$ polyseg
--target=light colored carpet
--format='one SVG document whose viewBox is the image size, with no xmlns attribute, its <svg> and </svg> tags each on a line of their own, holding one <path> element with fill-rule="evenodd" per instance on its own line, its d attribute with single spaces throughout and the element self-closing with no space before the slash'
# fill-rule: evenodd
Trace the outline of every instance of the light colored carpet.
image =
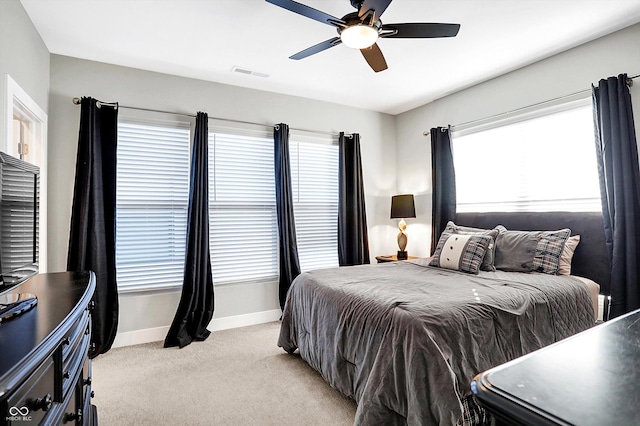
<svg viewBox="0 0 640 426">
<path fill-rule="evenodd" d="M 273 322 L 260 325 L 214 332 L 205 342 L 195 342 L 183 349 L 171 348 L 165 350 L 159 342 L 113 349 L 93 360 L 93 387 L 100 425 L 278 425 L 287 424 L 310 425 L 353 425 L 357 405 L 353 401 L 344 397 L 325 382 L 319 374 L 297 355 L 289 355 L 276 345 L 280 322 Z"/>
</svg>

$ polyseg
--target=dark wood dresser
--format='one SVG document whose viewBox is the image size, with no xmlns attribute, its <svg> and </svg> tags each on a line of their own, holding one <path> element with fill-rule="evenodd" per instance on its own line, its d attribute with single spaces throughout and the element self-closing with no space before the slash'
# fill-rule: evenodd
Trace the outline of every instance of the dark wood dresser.
<svg viewBox="0 0 640 426">
<path fill-rule="evenodd" d="M 493 414 L 498 425 L 578 425 L 582 426 L 623 425 L 640 425 L 640 309 L 517 359 L 489 370 L 477 376 L 471 386 L 479 402 Z"/>
<path fill-rule="evenodd" d="M 95 288 L 95 278 L 93 272 L 63 272 L 40 274 L 11 289 L 10 293 L 31 293 L 37 296 L 38 302 L 35 307 L 19 316 L 0 323 L 0 425 L 97 425 L 97 412 L 91 401 L 91 362 L 88 356 L 91 337 L 91 301 Z"/>
</svg>

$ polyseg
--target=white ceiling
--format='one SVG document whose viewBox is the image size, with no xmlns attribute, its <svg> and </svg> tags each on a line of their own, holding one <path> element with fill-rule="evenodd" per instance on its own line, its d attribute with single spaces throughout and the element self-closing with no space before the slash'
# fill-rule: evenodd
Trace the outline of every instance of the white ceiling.
<svg viewBox="0 0 640 426">
<path fill-rule="evenodd" d="M 526 65 L 640 21 L 640 0 L 394 0 L 382 16 L 383 23 L 418 22 L 461 23 L 458 37 L 443 39 L 381 39 L 379 45 L 390 68 L 377 74 L 371 70 L 360 53 L 341 45 L 299 61 L 287 59 L 294 53 L 337 35 L 334 28 L 285 10 L 261 0 L 20 0 L 51 53 L 332 102 L 393 114 L 398 114 L 446 95 Z M 347 0 L 299 0 L 300 2 L 337 17 L 355 11 Z M 234 65 L 267 74 L 266 78 L 232 72 Z"/>
</svg>

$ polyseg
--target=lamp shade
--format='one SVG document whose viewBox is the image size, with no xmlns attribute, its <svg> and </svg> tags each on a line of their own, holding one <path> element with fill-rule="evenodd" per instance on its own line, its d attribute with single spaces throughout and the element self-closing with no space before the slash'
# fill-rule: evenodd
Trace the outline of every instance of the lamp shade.
<svg viewBox="0 0 640 426">
<path fill-rule="evenodd" d="M 412 194 L 404 194 L 392 196 L 391 209 L 390 219 L 401 218 L 415 218 L 416 216 L 415 212 L 414 197 Z"/>
<path fill-rule="evenodd" d="M 351 48 L 362 49 L 370 47 L 377 41 L 379 34 L 377 29 L 371 26 L 358 24 L 347 27 L 340 32 L 341 41 L 347 46 Z"/>
</svg>

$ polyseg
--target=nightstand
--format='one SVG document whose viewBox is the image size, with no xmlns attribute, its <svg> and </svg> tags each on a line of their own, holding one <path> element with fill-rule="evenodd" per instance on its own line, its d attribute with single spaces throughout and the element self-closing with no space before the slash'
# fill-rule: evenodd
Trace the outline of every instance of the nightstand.
<svg viewBox="0 0 640 426">
<path fill-rule="evenodd" d="M 399 260 L 397 256 L 398 255 L 384 255 L 380 256 L 376 256 L 377 263 L 394 262 Z M 401 260 L 406 260 L 418 259 L 418 257 L 414 256 L 408 256 L 408 258 L 407 259 L 403 259 Z"/>
</svg>

